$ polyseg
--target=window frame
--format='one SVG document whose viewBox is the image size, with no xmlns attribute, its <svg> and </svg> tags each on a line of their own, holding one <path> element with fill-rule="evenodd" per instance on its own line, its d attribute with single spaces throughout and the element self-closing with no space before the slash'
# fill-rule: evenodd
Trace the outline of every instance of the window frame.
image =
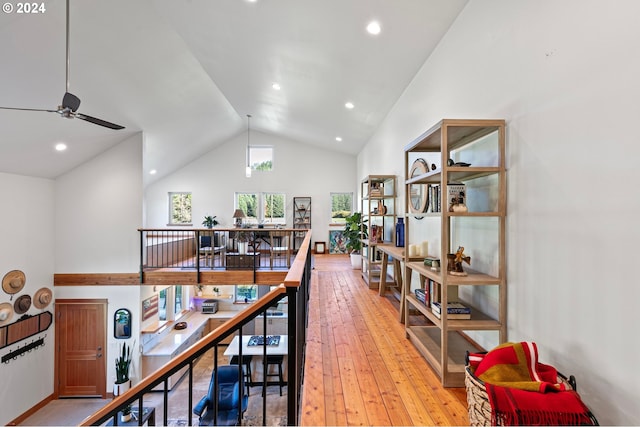
<svg viewBox="0 0 640 427">
<path fill-rule="evenodd" d="M 258 300 L 258 284 L 239 284 L 234 286 L 234 303 L 252 303 Z M 241 287 L 251 287 L 252 289 L 251 293 L 255 295 L 253 298 L 248 298 L 245 302 L 245 298 L 244 294 L 240 298 L 238 295 L 238 289 Z"/>
<path fill-rule="evenodd" d="M 264 192 L 259 194 L 261 194 L 262 206 L 260 211 L 262 215 L 261 222 L 265 224 L 269 224 L 286 225 L 287 200 L 286 193 L 278 192 Z M 267 217 L 267 210 L 269 205 L 267 200 L 269 196 L 280 196 L 282 199 L 283 207 L 282 218 Z"/>
<path fill-rule="evenodd" d="M 272 172 L 274 169 L 274 145 L 250 145 L 249 148 L 249 164 L 252 172 Z M 270 151 L 270 155 L 269 160 L 257 163 L 253 161 L 254 149 L 255 151 L 264 150 L 268 150 Z M 260 165 L 269 161 L 272 163 L 270 169 L 257 169 L 256 166 Z"/>
<path fill-rule="evenodd" d="M 283 192 L 234 192 L 234 209 L 242 209 L 246 216 L 243 220 L 243 223 L 255 225 L 258 224 L 263 224 L 286 225 L 287 221 L 287 194 Z M 277 195 L 282 197 L 283 205 L 283 218 L 269 218 L 266 216 L 267 202 L 267 197 L 272 195 Z M 256 212 L 257 217 L 248 216 L 246 211 L 240 207 L 240 195 L 248 195 L 255 196 L 257 201 Z"/>
<path fill-rule="evenodd" d="M 176 191 L 172 192 L 168 192 L 168 226 L 193 226 L 193 212 L 192 208 L 193 200 L 192 192 L 180 191 Z M 187 195 L 189 199 L 189 222 L 174 222 L 173 214 L 174 208 L 174 195 Z"/>
</svg>

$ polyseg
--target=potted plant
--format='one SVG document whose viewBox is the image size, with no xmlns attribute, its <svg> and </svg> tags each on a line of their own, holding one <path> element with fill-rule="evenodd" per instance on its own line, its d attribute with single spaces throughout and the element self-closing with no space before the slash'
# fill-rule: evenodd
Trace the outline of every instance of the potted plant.
<svg viewBox="0 0 640 427">
<path fill-rule="evenodd" d="M 203 220 L 202 225 L 209 229 L 210 229 L 219 224 L 219 223 L 216 219 L 215 220 L 216 216 L 212 216 L 208 215 L 204 217 L 204 222 Z"/>
<path fill-rule="evenodd" d="M 131 386 L 131 381 L 129 375 L 130 368 L 132 359 L 131 354 L 131 347 L 125 342 L 123 342 L 120 350 L 118 356 L 115 361 L 116 375 L 113 392 L 114 396 L 119 396 L 128 390 Z M 127 404 L 122 410 L 122 422 L 128 422 L 131 418 L 131 404 Z"/>
<path fill-rule="evenodd" d="M 346 240 L 346 248 L 350 255 L 352 266 L 355 269 L 361 268 L 361 261 L 362 239 L 366 239 L 368 235 L 367 226 L 362 219 L 362 215 L 360 212 L 356 212 L 345 218 L 345 228 L 343 232 L 343 235 Z"/>
<path fill-rule="evenodd" d="M 241 254 L 245 254 L 247 253 L 247 249 L 248 243 L 250 239 L 250 232 L 246 231 L 236 231 L 234 237 L 237 243 L 238 251 Z"/>
<path fill-rule="evenodd" d="M 198 296 L 202 296 L 203 294 L 204 289 L 204 285 L 200 284 L 196 284 L 198 285 L 195 285 L 196 291 L 196 295 Z"/>
</svg>

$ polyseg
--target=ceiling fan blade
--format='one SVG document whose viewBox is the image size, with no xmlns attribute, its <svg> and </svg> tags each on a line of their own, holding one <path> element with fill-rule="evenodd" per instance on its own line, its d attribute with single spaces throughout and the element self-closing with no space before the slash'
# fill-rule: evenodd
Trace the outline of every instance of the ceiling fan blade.
<svg viewBox="0 0 640 427">
<path fill-rule="evenodd" d="M 126 128 L 123 126 L 119 125 L 108 122 L 94 117 L 79 113 L 77 113 L 73 116 L 76 118 L 87 121 L 91 123 L 112 129 L 116 130 L 120 130 Z"/>
<path fill-rule="evenodd" d="M 76 112 L 79 107 L 81 102 L 79 98 L 76 96 L 68 92 L 66 92 L 63 97 L 62 103 L 62 107 L 65 108 L 69 108 L 72 112 Z"/>
<path fill-rule="evenodd" d="M 53 112 L 57 113 L 59 112 L 58 110 L 42 109 L 21 108 L 7 107 L 0 107 L 0 109 L 9 110 L 29 111 L 34 111 Z"/>
</svg>

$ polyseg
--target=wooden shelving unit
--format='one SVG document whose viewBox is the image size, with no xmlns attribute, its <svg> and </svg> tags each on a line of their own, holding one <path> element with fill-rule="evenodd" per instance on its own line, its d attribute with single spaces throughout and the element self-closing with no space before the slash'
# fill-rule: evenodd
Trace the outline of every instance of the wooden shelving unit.
<svg viewBox="0 0 640 427">
<path fill-rule="evenodd" d="M 410 229 L 423 230 L 429 227 L 440 227 L 433 234 L 439 235 L 439 246 L 429 248 L 430 256 L 440 260 L 440 268 L 435 271 L 421 261 L 405 262 L 405 328 L 407 336 L 439 375 L 445 387 L 464 387 L 464 351 L 478 351 L 463 331 L 496 331 L 500 344 L 506 340 L 506 253 L 505 231 L 506 211 L 505 120 L 446 120 L 440 122 L 405 147 L 405 201 L 406 205 L 405 248 L 421 239 Z M 430 299 L 441 303 L 443 308 L 451 301 L 459 301 L 471 308 L 471 318 L 467 320 L 439 318 L 432 312 L 429 299 L 422 303 L 411 290 L 411 279 L 413 272 L 419 276 L 422 289 L 431 286 Z M 482 265 L 491 272 L 475 271 L 464 264 L 465 277 L 448 274 L 447 254 L 455 253 L 459 246 L 465 246 L 464 240 L 473 240 L 477 247 L 464 249 L 475 252 L 471 259 L 478 258 L 485 261 Z M 494 287 L 498 306 L 486 313 L 463 299 L 470 296 L 487 298 L 478 287 Z M 465 184 L 465 206 L 467 210 L 448 211 L 447 184 Z M 427 326 L 410 324 L 410 311 L 419 313 L 427 319 Z M 487 233 L 492 234 L 491 238 L 495 245 L 481 244 Z M 418 228 L 416 221 L 427 217 L 431 220 Z M 419 162 L 427 166 L 423 171 L 412 166 Z M 416 212 L 416 207 L 426 206 L 422 212 Z M 421 156 L 430 157 L 432 164 Z M 430 198 L 426 204 L 422 197 Z M 492 305 L 480 303 L 484 307 Z"/>
<path fill-rule="evenodd" d="M 294 197 L 293 200 L 293 249 L 295 253 L 300 248 L 306 233 L 300 230 L 304 230 L 311 229 L 311 197 Z"/>
<path fill-rule="evenodd" d="M 362 276 L 369 288 L 378 289 L 380 282 L 382 271 L 381 267 L 384 254 L 376 246 L 385 243 L 395 244 L 396 200 L 396 175 L 368 175 L 361 181 L 361 207 L 363 226 L 367 226 L 369 238 L 361 240 L 363 244 L 362 255 Z M 380 228 L 379 239 L 374 242 L 373 237 L 374 226 Z M 393 277 L 388 277 L 387 281 L 392 281 Z"/>
</svg>

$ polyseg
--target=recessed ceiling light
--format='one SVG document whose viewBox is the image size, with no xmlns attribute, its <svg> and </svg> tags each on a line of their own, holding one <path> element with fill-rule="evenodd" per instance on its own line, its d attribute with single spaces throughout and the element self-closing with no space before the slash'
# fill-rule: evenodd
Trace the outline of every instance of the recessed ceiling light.
<svg viewBox="0 0 640 427">
<path fill-rule="evenodd" d="M 272 86 L 273 89 L 276 90 L 280 90 L 281 88 L 280 84 L 276 83 L 273 83 Z"/>
<path fill-rule="evenodd" d="M 343 140 L 342 137 L 339 136 L 334 139 L 338 142 L 341 142 Z"/>
<path fill-rule="evenodd" d="M 345 102 L 345 107 L 348 109 L 352 109 L 354 108 L 354 104 L 351 102 L 347 102 L 346 104 Z"/>
<path fill-rule="evenodd" d="M 58 151 L 65 151 L 67 149 L 67 145 L 63 143 L 59 143 L 55 145 L 55 149 Z"/>
<path fill-rule="evenodd" d="M 377 21 L 373 21 L 369 23 L 366 28 L 369 33 L 373 35 L 376 35 L 380 33 L 381 32 L 381 28 L 379 23 Z"/>
<path fill-rule="evenodd" d="M 158 172 L 154 169 L 153 169 L 152 170 L 151 169 L 149 173 L 150 175 L 154 175 Z"/>
</svg>

